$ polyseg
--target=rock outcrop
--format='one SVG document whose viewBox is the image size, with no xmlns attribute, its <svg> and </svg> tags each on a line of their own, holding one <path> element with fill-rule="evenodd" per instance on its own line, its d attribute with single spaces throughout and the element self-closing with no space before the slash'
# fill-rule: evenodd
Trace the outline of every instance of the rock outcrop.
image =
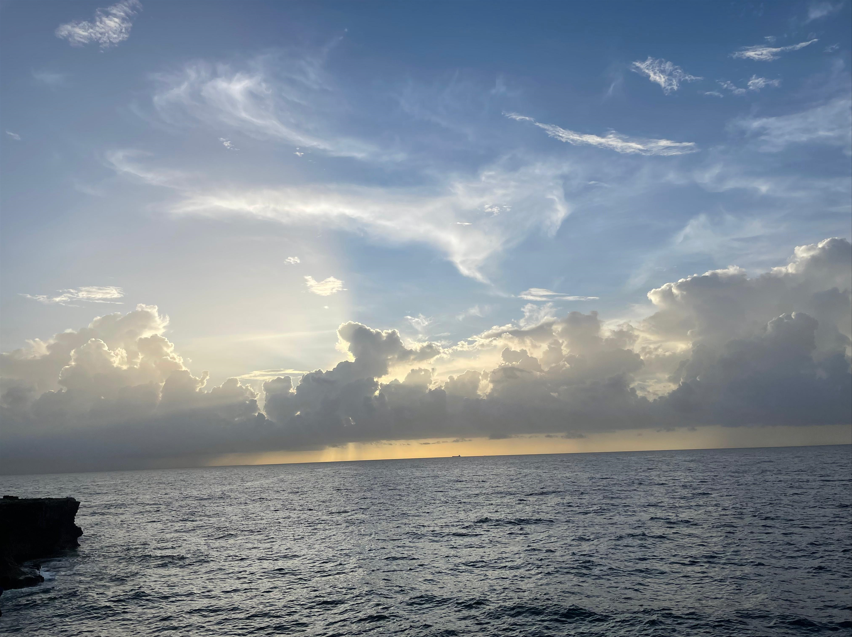
<svg viewBox="0 0 852 637">
<path fill-rule="evenodd" d="M 43 581 L 43 577 L 34 569 L 21 566 L 25 561 L 48 557 L 79 546 L 78 539 L 83 532 L 75 523 L 75 517 L 80 504 L 75 498 L 42 498 L 24 499 L 13 496 L 4 496 L 0 503 L 0 587 L 7 589 L 31 586 Z"/>
</svg>

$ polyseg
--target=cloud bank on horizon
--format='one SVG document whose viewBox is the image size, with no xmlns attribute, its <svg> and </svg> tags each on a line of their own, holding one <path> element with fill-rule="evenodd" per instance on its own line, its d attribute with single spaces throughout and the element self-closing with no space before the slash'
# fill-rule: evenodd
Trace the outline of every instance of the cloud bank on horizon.
<svg viewBox="0 0 852 637">
<path fill-rule="evenodd" d="M 112 0 L 88 4 L 6 2 L 0 27 L 2 130 L 0 161 L 0 444 L 0 460 L 21 467 L 153 466 L 172 458 L 201 463 L 222 453 L 316 449 L 333 445 L 426 437 L 587 436 L 642 427 L 850 424 L 849 403 L 849 220 L 852 213 L 852 42 L 850 2 L 795 0 L 766 4 L 627 3 L 614 15 L 601 3 L 565 4 L 537 13 L 509 3 L 483 9 L 476 1 L 448 9 L 424 4 L 299 5 L 277 2 Z M 478 28 L 459 37 L 459 26 L 476 21 Z"/>
<path fill-rule="evenodd" d="M 486 330 L 451 346 L 428 342 L 406 343 L 395 330 L 379 330 L 349 321 L 336 332 L 347 358 L 329 370 L 272 378 L 262 384 L 262 395 L 233 377 L 207 390 L 207 372 L 195 376 L 165 334 L 169 321 L 155 306 L 138 306 L 133 312 L 102 316 L 83 329 L 66 331 L 0 357 L 0 412 L 4 426 L 0 459 L 9 470 L 89 469 L 155 466 L 171 456 L 203 462 L 224 453 L 316 449 L 341 444 L 445 437 L 468 438 L 543 434 L 569 436 L 652 427 L 846 424 L 852 421 L 852 372 L 852 245 L 842 238 L 798 247 L 788 263 L 753 277 L 735 266 L 671 282 L 647 292 L 654 311 L 642 319 L 611 326 L 594 311 L 556 315 L 551 305 L 525 308 L 526 318 Z M 484 368 L 476 360 L 499 352 L 499 364 Z M 451 376 L 435 373 L 440 368 L 465 369 Z M 549 290 L 537 290 L 535 300 L 547 301 Z"/>
</svg>

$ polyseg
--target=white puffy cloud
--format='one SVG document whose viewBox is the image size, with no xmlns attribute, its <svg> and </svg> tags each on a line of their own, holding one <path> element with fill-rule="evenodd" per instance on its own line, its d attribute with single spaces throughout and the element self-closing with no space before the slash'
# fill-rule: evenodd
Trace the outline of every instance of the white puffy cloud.
<svg viewBox="0 0 852 637">
<path fill-rule="evenodd" d="M 596 312 L 556 315 L 553 307 L 529 304 L 522 319 L 490 329 L 447 349 L 432 343 L 406 344 L 397 331 L 376 330 L 354 322 L 341 325 L 337 337 L 349 357 L 330 370 L 263 378 L 264 409 L 258 410 L 258 395 L 235 378 L 207 391 L 207 374 L 194 375 L 164 334 L 169 321 L 153 307 L 140 306 L 126 315 L 111 314 L 84 327 L 0 356 L 2 434 L 0 460 L 9 471 L 150 466 L 200 461 L 223 453 L 309 449 L 355 442 L 452 437 L 502 437 L 531 434 L 573 435 L 647 427 L 849 424 L 852 420 L 852 247 L 846 239 L 829 239 L 797 248 L 788 263 L 754 277 L 735 267 L 690 276 L 648 292 L 654 311 L 645 319 L 619 325 L 605 324 Z M 467 360 L 470 368 L 441 377 L 440 368 L 464 369 Z M 478 351 L 489 364 L 480 366 L 469 355 Z"/>
<path fill-rule="evenodd" d="M 121 304 L 117 300 L 125 297 L 122 288 L 114 286 L 84 286 L 79 288 L 74 288 L 61 290 L 56 294 L 52 296 L 48 295 L 35 295 L 23 293 L 21 296 L 47 304 L 55 304 L 72 306 L 80 302 L 115 304 Z"/>
<path fill-rule="evenodd" d="M 745 47 L 738 51 L 731 54 L 731 57 L 756 61 L 773 61 L 779 58 L 782 53 L 799 50 L 808 46 L 818 41 L 816 38 L 811 40 L 792 45 L 781 47 L 771 47 L 764 45 L 756 45 Z"/>
<path fill-rule="evenodd" d="M 560 141 L 574 145 L 587 146 L 592 146 L 614 151 L 623 154 L 633 154 L 651 156 L 669 156 L 686 154 L 698 151 L 694 142 L 676 142 L 664 139 L 651 139 L 633 138 L 611 131 L 603 137 L 592 134 L 586 134 L 564 129 L 556 125 L 539 123 L 532 118 L 515 113 L 505 113 L 506 117 L 517 121 L 528 122 L 546 131 L 549 136 Z"/>
<path fill-rule="evenodd" d="M 345 291 L 342 281 L 334 277 L 329 277 L 321 281 L 316 281 L 310 276 L 305 276 L 306 285 L 309 292 L 321 296 L 329 296 L 341 291 Z"/>
<path fill-rule="evenodd" d="M 81 46 L 92 43 L 97 43 L 102 50 L 112 47 L 129 38 L 133 20 L 142 7 L 141 3 L 137 0 L 124 0 L 105 8 L 98 8 L 95 13 L 93 21 L 73 21 L 59 26 L 55 32 L 56 37 L 67 40 L 72 46 Z"/>
<path fill-rule="evenodd" d="M 670 61 L 648 57 L 644 62 L 636 61 L 631 64 L 631 69 L 635 72 L 646 76 L 650 81 L 660 85 L 663 91 L 667 95 L 679 89 L 681 83 L 701 80 L 702 78 L 691 75 L 685 72 L 682 68 L 675 65 Z"/>
<path fill-rule="evenodd" d="M 284 262 L 289 265 L 295 265 L 300 263 L 300 258 L 296 256 L 290 256 L 285 259 Z"/>
<path fill-rule="evenodd" d="M 208 374 L 193 376 L 164 334 L 169 321 L 154 306 L 139 306 L 127 315 L 115 314 L 97 318 L 85 329 L 63 332 L 46 341 L 32 341 L 29 347 L 0 355 L 0 420 L 2 424 L 4 466 L 26 469 L 29 463 L 40 461 L 42 470 L 103 467 L 105 462 L 113 462 L 115 467 L 144 465 L 171 456 L 191 455 L 217 444 L 216 429 L 249 424 L 257 414 L 257 394 L 234 379 L 204 392 Z M 211 438 L 198 437 L 197 427 L 211 434 Z M 38 450 L 35 458 L 27 456 L 34 444 Z M 232 439 L 236 432 L 226 428 L 227 437 Z"/>
</svg>

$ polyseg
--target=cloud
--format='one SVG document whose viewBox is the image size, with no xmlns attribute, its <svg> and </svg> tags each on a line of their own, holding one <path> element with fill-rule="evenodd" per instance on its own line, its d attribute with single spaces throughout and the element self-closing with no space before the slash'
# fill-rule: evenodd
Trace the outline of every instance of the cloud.
<svg viewBox="0 0 852 637">
<path fill-rule="evenodd" d="M 238 150 L 233 144 L 231 141 L 225 138 L 219 138 L 219 140 L 227 150 Z"/>
<path fill-rule="evenodd" d="M 416 331 L 422 334 L 425 333 L 429 325 L 433 323 L 433 319 L 431 317 L 427 317 L 422 314 L 418 314 L 417 316 L 405 316 L 405 318 L 412 326 Z"/>
<path fill-rule="evenodd" d="M 663 139 L 651 139 L 631 138 L 611 131 L 604 137 L 574 132 L 555 125 L 540 123 L 529 117 L 514 113 L 504 113 L 505 116 L 516 121 L 529 122 L 546 131 L 549 136 L 560 141 L 575 145 L 587 145 L 614 151 L 623 154 L 636 154 L 648 156 L 669 156 L 686 154 L 698 151 L 695 144 L 691 142 L 675 142 Z"/>
<path fill-rule="evenodd" d="M 481 318 L 487 314 L 491 311 L 491 306 L 481 306 L 477 304 L 465 310 L 456 317 L 460 321 L 464 320 L 471 317 L 477 317 Z"/>
<path fill-rule="evenodd" d="M 179 198 L 168 206 L 173 214 L 215 217 L 244 216 L 292 225 L 313 223 L 345 230 L 366 231 L 369 235 L 395 244 L 408 243 L 426 244 L 440 251 L 464 275 L 486 283 L 483 267 L 490 260 L 535 231 L 553 235 L 570 212 L 565 196 L 564 181 L 567 175 L 581 169 L 566 162 L 539 162 L 512 154 L 482 168 L 473 174 L 439 174 L 426 186 L 405 187 L 359 186 L 345 184 L 317 186 L 312 185 L 230 188 L 172 171 L 149 168 L 134 159 L 141 153 L 125 150 L 108 154 L 108 165 L 121 174 L 176 191 Z M 457 225 L 459 220 L 473 218 L 479 220 L 471 226 Z M 500 214 L 493 214 L 494 206 L 499 206 Z"/>
<path fill-rule="evenodd" d="M 747 88 L 738 87 L 730 81 L 724 80 L 718 80 L 717 83 L 723 88 L 738 96 L 746 95 L 748 91 L 757 92 L 767 87 L 779 87 L 781 84 L 781 80 L 777 79 L 772 80 L 754 75 L 747 81 Z"/>
<path fill-rule="evenodd" d="M 814 144 L 841 147 L 848 156 L 852 151 L 852 100 L 848 97 L 839 97 L 802 112 L 772 117 L 747 117 L 734 120 L 732 128 L 739 130 L 755 140 L 759 150 L 766 152 L 778 152 L 789 146 L 799 144 Z"/>
<path fill-rule="evenodd" d="M 831 53 L 836 51 L 840 48 L 839 44 L 834 44 L 828 46 L 824 48 L 824 52 L 827 53 Z"/>
<path fill-rule="evenodd" d="M 556 300 L 579 301 L 599 300 L 599 297 L 593 296 L 575 296 L 554 292 L 550 290 L 541 288 L 531 288 L 520 293 L 518 297 L 525 300 L 536 301 L 552 301 Z"/>
<path fill-rule="evenodd" d="M 718 80 L 717 83 L 723 88 L 729 91 L 735 95 L 744 95 L 748 92 L 745 89 L 738 87 L 731 82 L 726 80 Z"/>
<path fill-rule="evenodd" d="M 825 17 L 840 10 L 842 7 L 842 1 L 835 4 L 828 2 L 812 2 L 808 8 L 808 14 L 804 24 L 806 24 Z"/>
<path fill-rule="evenodd" d="M 730 57 L 758 61 L 773 61 L 779 58 L 782 53 L 799 50 L 818 41 L 816 38 L 808 41 L 793 45 L 782 47 L 770 47 L 763 45 L 755 45 L 743 48 L 739 51 L 732 53 Z"/>
<path fill-rule="evenodd" d="M 748 82 L 748 89 L 752 91 L 759 91 L 767 87 L 780 87 L 781 83 L 780 79 L 771 80 L 753 75 Z"/>
<path fill-rule="evenodd" d="M 644 62 L 634 61 L 631 65 L 631 70 L 637 73 L 647 76 L 649 80 L 661 86 L 664 93 L 667 95 L 678 90 L 681 83 L 701 80 L 703 78 L 690 75 L 681 68 L 666 60 L 649 57 Z"/>
<path fill-rule="evenodd" d="M 717 91 L 707 91 L 702 93 L 705 94 L 703 95 L 721 98 L 725 97 L 724 96 L 723 94 Z"/>
<path fill-rule="evenodd" d="M 56 88 L 67 85 L 67 82 L 69 75 L 65 74 L 46 71 L 33 71 L 32 75 L 35 82 L 44 86 L 51 88 Z"/>
<path fill-rule="evenodd" d="M 329 296 L 341 291 L 345 291 L 342 281 L 334 277 L 329 277 L 321 281 L 317 282 L 310 276 L 305 276 L 306 285 L 309 292 L 321 296 Z"/>
<path fill-rule="evenodd" d="M 14 140 L 17 141 L 21 141 L 21 137 L 19 134 L 6 130 L 6 134 Z"/>
<path fill-rule="evenodd" d="M 300 258 L 296 256 L 290 256 L 285 259 L 284 262 L 289 265 L 293 265 L 301 263 L 300 262 Z"/>
<path fill-rule="evenodd" d="M 55 32 L 56 37 L 67 40 L 73 46 L 82 46 L 92 43 L 97 43 L 102 50 L 112 47 L 129 38 L 133 20 L 142 7 L 141 3 L 137 0 L 124 0 L 106 8 L 98 8 L 95 12 L 93 21 L 75 21 L 59 26 Z"/>
<path fill-rule="evenodd" d="M 654 427 L 850 424 L 852 417 L 849 395 L 852 390 L 852 246 L 843 238 L 798 247 L 789 262 L 752 278 L 736 266 L 692 276 L 658 287 L 647 294 L 654 310 L 645 319 L 610 327 L 595 313 L 571 312 L 563 316 L 529 310 L 523 319 L 479 333 L 457 346 L 443 349 L 434 343 L 406 344 L 397 332 L 348 322 L 338 328 L 339 343 L 349 356 L 331 369 L 301 373 L 301 379 L 262 372 L 264 409 L 258 407 L 259 394 L 235 378 L 208 389 L 206 372 L 194 376 L 165 334 L 169 320 L 153 306 L 140 306 L 130 313 L 102 316 L 83 329 L 67 331 L 0 356 L 0 414 L 4 426 L 0 458 L 5 471 L 74 470 L 200 464 L 223 453 L 311 449 L 354 442 L 492 437 L 540 434 L 573 436 Z M 491 363 L 441 377 L 432 368 L 465 366 L 469 352 L 492 352 Z"/>
<path fill-rule="evenodd" d="M 73 306 L 81 302 L 115 304 L 121 304 L 116 300 L 125 297 L 122 288 L 114 286 L 85 286 L 81 288 L 60 290 L 55 296 L 41 295 L 21 294 L 25 297 L 46 304 L 55 304 L 60 305 Z"/>
<path fill-rule="evenodd" d="M 175 128 L 202 126 L 217 130 L 227 129 L 260 140 L 297 145 L 296 155 L 302 156 L 305 148 L 331 155 L 380 160 L 393 154 L 381 152 L 371 144 L 348 136 L 337 129 L 334 122 L 345 114 L 346 105 L 324 67 L 331 46 L 320 50 L 301 50 L 297 53 L 282 51 L 258 56 L 240 64 L 214 64 L 201 60 L 188 63 L 176 71 L 152 75 L 155 85 L 152 101 L 153 108 L 161 119 Z"/>
</svg>

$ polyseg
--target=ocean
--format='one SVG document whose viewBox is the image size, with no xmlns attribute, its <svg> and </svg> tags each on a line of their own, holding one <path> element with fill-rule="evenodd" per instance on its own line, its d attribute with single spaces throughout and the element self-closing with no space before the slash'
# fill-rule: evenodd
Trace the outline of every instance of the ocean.
<svg viewBox="0 0 852 637">
<path fill-rule="evenodd" d="M 852 447 L 823 447 L 459 458 L 0 477 L 0 493 L 31 497 L 72 496 L 81 501 L 77 523 L 85 532 L 75 553 L 42 562 L 45 584 L 2 594 L 0 633 L 34 636 L 213 635 L 546 635 L 607 636 L 852 634 Z"/>
</svg>

